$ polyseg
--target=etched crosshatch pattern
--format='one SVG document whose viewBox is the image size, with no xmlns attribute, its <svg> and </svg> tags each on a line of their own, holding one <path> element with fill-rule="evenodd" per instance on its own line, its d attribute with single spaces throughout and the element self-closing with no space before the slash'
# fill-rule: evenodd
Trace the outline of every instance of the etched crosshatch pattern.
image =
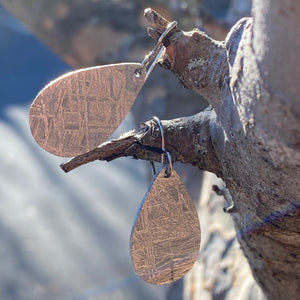
<svg viewBox="0 0 300 300">
<path fill-rule="evenodd" d="M 55 155 L 67 157 L 74 156 L 89 151 L 105 141 L 116 129 L 126 116 L 144 83 L 145 77 L 143 73 L 140 77 L 135 77 L 134 72 L 140 65 L 136 63 L 124 63 L 99 67 L 89 68 L 69 73 L 60 77 L 45 87 L 39 94 L 33 103 L 30 110 L 30 126 L 33 136 L 41 147 Z"/>
<path fill-rule="evenodd" d="M 199 218 L 194 204 L 178 174 L 173 170 L 170 177 L 165 178 L 163 169 L 157 176 L 145 197 L 132 231 L 131 240 L 131 251 L 133 263 L 137 272 L 142 279 L 153 284 L 163 284 L 172 282 L 181 278 L 185 273 L 189 271 L 195 262 L 199 252 L 201 236 Z"/>
</svg>

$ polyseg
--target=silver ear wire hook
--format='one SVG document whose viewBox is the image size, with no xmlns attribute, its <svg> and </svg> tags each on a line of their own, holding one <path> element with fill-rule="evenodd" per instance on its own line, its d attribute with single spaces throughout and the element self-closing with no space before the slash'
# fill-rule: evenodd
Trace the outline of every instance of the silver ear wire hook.
<svg viewBox="0 0 300 300">
<path fill-rule="evenodd" d="M 151 60 L 152 60 L 152 62 L 150 66 L 146 72 L 145 80 L 146 80 L 152 71 L 162 53 L 165 48 L 163 44 L 163 40 L 172 29 L 177 25 L 177 21 L 174 21 L 170 23 L 169 24 L 165 30 L 161 35 L 156 45 L 151 52 L 147 55 L 145 57 L 141 63 L 140 62 L 140 67 L 136 69 L 134 73 L 138 77 L 142 74 L 143 70 L 149 65 Z"/>
<path fill-rule="evenodd" d="M 156 171 L 154 163 L 154 161 L 150 161 L 150 165 L 152 169 L 153 176 L 155 176 L 156 175 Z"/>
<path fill-rule="evenodd" d="M 152 118 L 158 125 L 160 130 L 162 142 L 161 143 L 162 155 L 161 162 L 163 166 L 164 160 L 164 156 L 163 156 L 166 152 L 165 146 L 164 131 L 161 121 L 158 117 L 154 116 Z"/>
<path fill-rule="evenodd" d="M 161 162 L 162 168 L 164 165 L 164 155 L 166 155 L 167 156 L 168 164 L 165 170 L 165 177 L 169 177 L 171 174 L 173 168 L 172 159 L 170 152 L 166 151 L 165 146 L 164 130 L 161 121 L 158 117 L 155 116 L 151 118 L 158 124 L 160 130 L 161 136 L 161 141 L 162 139 L 161 146 L 162 151 L 161 158 Z"/>
</svg>

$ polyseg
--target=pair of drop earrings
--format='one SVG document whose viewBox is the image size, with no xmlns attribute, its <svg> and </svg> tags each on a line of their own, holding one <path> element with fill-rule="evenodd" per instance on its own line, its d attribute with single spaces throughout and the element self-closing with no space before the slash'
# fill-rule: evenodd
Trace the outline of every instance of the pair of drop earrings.
<svg viewBox="0 0 300 300">
<path fill-rule="evenodd" d="M 124 63 L 87 68 L 68 73 L 51 82 L 37 95 L 30 108 L 29 121 L 32 134 L 39 145 L 47 151 L 58 156 L 69 157 L 78 155 L 91 150 L 104 142 L 115 130 L 126 116 L 142 87 L 155 66 L 165 48 L 163 43 L 178 23 L 173 21 L 161 35 L 156 45 L 140 64 L 136 63 Z M 191 269 L 195 262 L 199 252 L 201 236 L 198 215 L 194 204 L 179 176 L 173 168 L 171 155 L 165 148 L 165 142 L 163 126 L 159 118 L 153 117 L 159 128 L 162 141 L 161 152 L 161 167 L 155 176 L 138 210 L 133 226 L 130 240 L 132 261 L 137 273 L 143 280 L 155 284 L 164 284 L 178 280 Z"/>
</svg>

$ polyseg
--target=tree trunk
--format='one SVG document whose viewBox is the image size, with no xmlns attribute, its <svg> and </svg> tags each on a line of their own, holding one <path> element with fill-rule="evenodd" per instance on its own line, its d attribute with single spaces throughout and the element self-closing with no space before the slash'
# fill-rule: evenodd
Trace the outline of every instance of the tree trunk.
<svg viewBox="0 0 300 300">
<path fill-rule="evenodd" d="M 163 122 L 166 136 L 166 148 L 172 155 L 173 160 L 196 165 L 201 169 L 213 172 L 223 179 L 231 195 L 232 202 L 228 212 L 232 212 L 232 216 L 239 241 L 248 260 L 255 278 L 269 299 L 296 299 L 300 292 L 300 184 L 300 109 L 297 105 L 299 91 L 300 65 L 296 58 L 300 47 L 299 37 L 300 4 L 296 0 L 280 1 L 262 1 L 254 0 L 253 5 L 253 18 L 243 18 L 231 29 L 224 42 L 217 42 L 198 30 L 184 32 L 179 29 L 171 36 L 164 55 L 163 66 L 173 72 L 185 86 L 206 97 L 214 109 L 186 118 L 182 118 Z M 126 147 L 120 147 L 118 152 L 102 154 L 94 157 L 108 160 L 123 156 L 132 156 L 142 159 L 160 160 L 160 140 L 159 131 L 154 122 L 149 121 L 139 131 L 105 145 L 97 151 L 105 151 L 112 143 L 114 149 L 126 141 Z M 150 34 L 155 38 L 168 24 L 153 12 L 148 10 L 147 19 L 151 22 L 152 30 Z M 86 159 L 85 155 L 78 160 Z M 64 166 L 72 164 L 74 160 Z"/>
<path fill-rule="evenodd" d="M 295 1 L 284 2 L 282 1 L 254 2 L 254 17 L 240 20 L 231 30 L 224 43 L 216 43 L 200 32 L 183 33 L 179 32 L 172 37 L 172 42 L 167 51 L 166 65 L 174 72 L 187 87 L 192 88 L 205 95 L 214 108 L 210 117 L 210 135 L 214 150 L 220 165 L 219 175 L 224 181 L 232 196 L 235 212 L 232 214 L 240 243 L 250 263 L 254 276 L 270 299 L 297 299 L 300 289 L 300 219 L 299 186 L 300 170 L 299 137 L 300 139 L 299 108 L 296 104 L 300 86 L 295 82 L 300 76 L 300 65 L 296 60 L 299 49 L 299 41 L 293 41 L 299 27 L 300 5 Z M 198 124 L 203 123 L 199 114 Z M 284 57 L 284 63 L 278 61 Z M 211 168 L 203 165 L 205 169 Z M 181 139 L 180 144 L 185 144 Z"/>
<path fill-rule="evenodd" d="M 213 42 L 201 32 L 195 31 L 187 33 L 177 32 L 172 38 L 171 46 L 167 49 L 166 65 L 174 72 L 187 87 L 194 89 L 205 96 L 215 109 L 211 112 L 209 133 L 216 156 L 220 164 L 219 176 L 223 179 L 232 196 L 234 207 L 233 217 L 240 243 L 250 263 L 254 276 L 270 299 L 297 299 L 300 289 L 300 222 L 299 181 L 300 169 L 299 138 L 300 140 L 299 108 L 296 104 L 299 93 L 299 86 L 296 82 L 300 75 L 300 64 L 296 61 L 299 48 L 299 41 L 294 41 L 295 31 L 297 36 L 299 26 L 300 4 L 295 1 L 254 1 L 254 17 L 240 20 L 231 30 L 224 43 Z M 197 123 L 202 127 L 201 112 Z M 209 165 L 202 168 L 210 169 Z M 181 139 L 180 144 L 185 144 Z M 284 58 L 284 64 L 280 59 Z"/>
</svg>

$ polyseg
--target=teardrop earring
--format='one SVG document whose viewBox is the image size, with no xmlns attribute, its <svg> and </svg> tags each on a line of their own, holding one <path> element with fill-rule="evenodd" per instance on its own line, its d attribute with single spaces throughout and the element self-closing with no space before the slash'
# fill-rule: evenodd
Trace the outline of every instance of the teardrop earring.
<svg viewBox="0 0 300 300">
<path fill-rule="evenodd" d="M 163 43 L 177 23 L 173 21 L 161 35 L 156 45 L 150 53 L 145 57 L 141 63 L 121 63 L 87 68 L 67 73 L 50 82 L 36 97 L 31 106 L 29 114 L 29 121 L 32 135 L 39 145 L 45 150 L 57 156 L 69 157 L 76 156 L 89 151 L 101 144 L 114 132 L 126 116 L 148 77 L 157 63 L 165 47 Z"/>
<path fill-rule="evenodd" d="M 199 218 L 194 204 L 185 186 L 177 173 L 173 168 L 171 154 L 165 148 L 165 144 L 163 127 L 161 121 L 156 117 L 152 118 L 159 126 L 162 139 L 162 163 L 161 168 L 154 178 L 141 204 L 135 219 L 131 235 L 131 253 L 133 264 L 138 275 L 144 280 L 153 284 L 165 284 L 178 280 L 190 270 L 196 261 L 199 252 L 201 237 Z M 166 157 L 167 164 L 163 165 Z"/>
</svg>

